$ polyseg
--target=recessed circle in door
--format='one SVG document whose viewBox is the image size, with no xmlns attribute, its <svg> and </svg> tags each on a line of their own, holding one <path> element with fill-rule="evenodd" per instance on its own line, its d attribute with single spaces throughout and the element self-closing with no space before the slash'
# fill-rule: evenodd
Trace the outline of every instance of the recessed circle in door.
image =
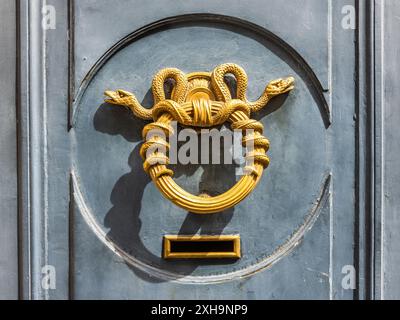
<svg viewBox="0 0 400 320">
<path fill-rule="evenodd" d="M 326 166 L 320 159 L 326 159 L 324 111 L 316 97 L 320 94 L 311 84 L 316 82 L 308 66 L 294 59 L 294 51 L 287 52 L 284 42 L 248 23 L 218 19 L 203 21 L 200 16 L 186 23 L 177 17 L 175 22 L 170 20 L 132 34 L 115 45 L 94 67 L 80 88 L 74 112 L 72 134 L 74 140 L 73 169 L 74 185 L 77 205 L 86 221 L 101 240 L 133 267 L 133 272 L 145 272 L 161 280 L 174 280 L 186 282 L 208 282 L 228 280 L 249 274 L 266 267 L 279 259 L 294 246 L 314 222 L 327 189 Z M 141 142 L 141 130 L 146 123 L 134 117 L 127 109 L 102 103 L 104 89 L 123 89 L 133 92 L 145 106 L 152 106 L 150 87 L 154 74 L 162 68 L 175 67 L 187 73 L 198 71 L 211 71 L 216 65 L 231 61 L 243 67 L 249 76 L 248 97 L 255 101 L 270 80 L 291 75 L 296 78 L 296 88 L 290 95 L 274 100 L 267 109 L 253 115 L 264 124 L 266 137 L 270 140 L 271 147 L 268 153 L 271 161 L 256 189 L 243 201 L 227 212 L 201 216 L 185 212 L 163 197 L 143 170 L 139 150 Z M 195 260 L 167 261 L 162 258 L 162 237 L 167 234 L 241 234 L 242 256 L 240 260 Z M 232 165 L 176 166 L 174 180 L 186 190 L 197 194 L 205 185 L 209 192 L 219 193 L 228 189 L 235 181 L 235 169 Z"/>
</svg>

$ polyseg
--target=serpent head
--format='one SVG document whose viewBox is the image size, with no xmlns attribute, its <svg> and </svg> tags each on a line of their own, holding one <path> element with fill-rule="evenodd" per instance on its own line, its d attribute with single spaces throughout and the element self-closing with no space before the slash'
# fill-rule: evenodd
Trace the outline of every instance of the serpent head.
<svg viewBox="0 0 400 320">
<path fill-rule="evenodd" d="M 282 78 L 275 80 L 271 81 L 268 85 L 266 89 L 266 91 L 269 97 L 273 97 L 290 91 L 294 88 L 294 84 L 295 80 L 293 77 L 290 77 L 282 79 Z"/>
<path fill-rule="evenodd" d="M 106 96 L 110 98 L 109 99 L 105 99 L 105 102 L 108 103 L 116 105 L 128 106 L 129 105 L 133 103 L 134 98 L 133 94 L 127 91 L 119 89 L 120 90 L 112 91 L 108 90 L 104 92 L 105 97 Z"/>
</svg>

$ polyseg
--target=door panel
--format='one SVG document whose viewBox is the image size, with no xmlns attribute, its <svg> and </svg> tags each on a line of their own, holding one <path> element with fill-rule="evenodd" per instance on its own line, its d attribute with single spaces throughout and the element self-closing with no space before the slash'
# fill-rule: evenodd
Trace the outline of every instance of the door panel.
<svg viewBox="0 0 400 320">
<path fill-rule="evenodd" d="M 168 6 L 166 12 L 160 12 L 150 5 L 142 3 L 139 15 L 146 18 L 132 19 L 123 8 L 140 7 L 138 3 L 122 1 L 111 16 L 121 22 L 106 24 L 95 15 L 103 14 L 107 7 L 100 2 L 76 4 L 75 35 L 75 77 L 78 95 L 73 110 L 71 134 L 73 138 L 73 186 L 76 200 L 74 214 L 84 216 L 77 225 L 85 222 L 103 244 L 102 251 L 112 249 L 125 263 L 126 271 L 113 271 L 113 263 L 92 272 L 86 272 L 100 256 L 87 251 L 87 226 L 74 232 L 74 244 L 75 294 L 76 298 L 95 296 L 121 297 L 119 290 L 107 290 L 115 285 L 115 277 L 129 279 L 133 289 L 126 288 L 122 297 L 142 298 L 143 292 L 150 292 L 149 299 L 157 292 L 157 298 L 249 298 L 296 297 L 308 292 L 308 298 L 329 298 L 329 198 L 331 167 L 329 152 L 329 107 L 321 92 L 328 82 L 328 2 L 306 1 L 303 5 L 318 5 L 318 19 L 309 19 L 312 27 L 305 26 L 299 21 L 300 29 L 283 27 L 277 16 L 296 12 L 294 3 L 271 2 L 267 8 L 256 2 L 251 3 L 249 15 L 260 7 L 268 13 L 254 15 L 248 20 L 241 20 L 241 6 L 218 7 L 211 11 L 223 14 L 182 16 L 181 13 L 208 12 L 204 8 L 213 9 L 214 4 L 202 2 L 203 11 L 193 3 L 188 11 Z M 249 96 L 254 99 L 269 80 L 292 74 L 296 79 L 296 90 L 286 98 L 276 100 L 271 108 L 274 112 L 265 111 L 257 115 L 264 125 L 271 144 L 271 164 L 256 190 L 245 200 L 232 209 L 217 215 L 201 217 L 188 213 L 165 200 L 142 170 L 139 152 L 141 130 L 146 123 L 132 118 L 126 111 L 99 102 L 105 89 L 132 88 L 145 105 L 151 105 L 150 83 L 153 76 L 159 69 L 172 66 L 185 71 L 210 71 L 217 65 L 226 62 L 234 62 L 244 67 L 249 76 Z M 196 261 L 167 261 L 161 258 L 162 235 L 167 234 L 197 234 L 240 234 L 242 239 L 242 258 L 234 262 Z M 228 189 L 235 179 L 234 166 L 193 166 L 181 167 L 175 176 L 177 183 L 197 195 L 205 190 L 214 194 Z M 308 237 L 309 251 L 297 259 L 290 254 L 321 214 L 318 230 Z M 310 49 L 317 47 L 291 40 L 306 30 L 311 39 L 320 38 L 317 54 Z M 283 35 L 283 39 L 264 28 L 265 15 L 275 17 L 267 26 Z M 87 285 L 95 280 L 92 276 L 102 278 L 101 286 L 108 292 Z M 268 269 L 283 258 L 288 260 L 283 268 L 277 263 L 274 275 Z M 218 284 L 218 291 L 197 284 Z M 136 35 L 134 31 L 150 23 L 148 28 Z M 267 290 L 282 285 L 286 290 Z M 163 20 L 172 14 L 176 19 Z M 103 57 L 108 46 L 112 48 Z M 138 284 L 143 290 L 136 291 Z M 282 277 L 288 281 L 284 286 Z M 290 48 L 297 45 L 300 49 Z"/>
<path fill-rule="evenodd" d="M 329 119 L 329 115 L 321 114 L 312 94 L 306 84 L 308 75 L 300 68 L 291 68 L 292 62 L 287 63 L 280 57 L 289 55 L 274 48 L 274 44 L 241 31 L 209 23 L 196 25 L 196 17 L 192 17 L 190 25 L 158 32 L 133 42 L 115 53 L 93 76 L 75 110 L 72 133 L 74 137 L 74 190 L 79 196 L 79 208 L 88 221 L 96 220 L 97 227 L 103 230 L 103 241 L 110 242 L 109 246 L 118 246 L 132 263 L 152 275 L 156 272 L 164 281 L 177 278 L 182 282 L 205 282 L 226 281 L 245 276 L 259 271 L 286 254 L 314 221 L 325 204 L 329 188 L 328 167 L 326 163 L 326 136 L 323 118 Z M 98 103 L 104 88 L 129 88 L 133 83 L 138 97 L 145 97 L 152 77 L 158 70 L 172 65 L 182 70 L 211 70 L 217 65 L 228 61 L 241 64 L 254 79 L 249 84 L 252 89 L 249 94 L 255 97 L 254 90 L 261 93 L 267 74 L 270 80 L 292 74 L 298 79 L 296 92 L 285 100 L 276 100 L 272 108 L 278 110 L 268 115 L 262 113 L 258 116 L 266 128 L 265 132 L 276 147 L 271 148 L 270 155 L 272 159 L 279 159 L 269 166 L 267 175 L 252 194 L 233 209 L 217 215 L 201 217 L 186 212 L 165 200 L 143 171 L 139 154 L 141 130 L 146 123 L 131 118 L 127 112 L 110 105 Z M 198 233 L 205 234 L 241 234 L 243 255 L 239 261 L 223 264 L 187 261 L 166 261 L 161 258 L 161 238 L 164 233 L 194 234 Z M 214 194 L 223 192 L 234 183 L 235 169 L 233 165 L 177 166 L 175 176 L 177 183 L 195 194 L 206 192 Z M 307 153 L 303 151 L 305 140 L 310 144 Z M 150 99 L 145 99 L 144 104 L 148 106 Z M 287 240 L 287 249 L 281 248 Z"/>
<path fill-rule="evenodd" d="M 58 22 L 56 30 L 38 31 L 36 36 L 44 39 L 43 45 L 29 49 L 47 53 L 34 70 L 42 95 L 29 106 L 39 115 L 33 134 L 42 153 L 37 159 L 42 165 L 37 173 L 37 186 L 44 189 L 34 191 L 36 210 L 33 226 L 35 240 L 29 262 L 38 274 L 43 265 L 56 266 L 58 283 L 57 290 L 45 290 L 34 279 L 32 297 L 59 298 L 142 298 L 185 299 L 352 298 L 358 294 L 342 287 L 342 267 L 356 265 L 359 220 L 356 167 L 359 147 L 356 138 L 355 114 L 360 112 L 355 78 L 357 69 L 355 31 L 343 29 L 339 20 L 333 20 L 349 1 L 230 1 L 184 1 L 159 3 L 131 0 L 108 1 L 72 0 L 67 3 L 63 1 L 46 1 L 56 8 Z M 175 67 L 187 72 L 207 71 L 224 62 L 233 62 L 243 66 L 249 77 L 249 99 L 256 99 L 270 80 L 291 75 L 296 78 L 296 88 L 291 94 L 274 99 L 266 109 L 254 115 L 264 126 L 272 147 L 268 153 L 271 163 L 254 192 L 231 210 L 214 215 L 198 216 L 184 211 L 165 199 L 143 171 L 139 151 L 144 121 L 134 118 L 127 110 L 103 103 L 103 90 L 122 88 L 133 92 L 145 106 L 152 106 L 151 79 L 160 68 Z M 241 234 L 242 258 L 234 261 L 187 260 L 167 261 L 162 258 L 162 237 L 166 234 Z M 228 189 L 235 181 L 235 168 L 229 165 L 185 166 L 174 166 L 176 181 L 187 190 L 196 194 L 205 191 L 216 194 Z M 41 3 L 34 1 L 21 7 L 22 13 L 40 16 L 40 12 L 28 8 Z M 28 117 L 21 124 L 28 128 Z"/>
</svg>

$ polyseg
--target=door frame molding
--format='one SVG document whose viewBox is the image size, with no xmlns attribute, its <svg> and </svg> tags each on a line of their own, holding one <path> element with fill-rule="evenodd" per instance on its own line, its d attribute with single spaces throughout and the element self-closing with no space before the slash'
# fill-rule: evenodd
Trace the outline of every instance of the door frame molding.
<svg viewBox="0 0 400 320">
<path fill-rule="evenodd" d="M 2 101 L 0 105 L 0 132 L 1 136 L 0 145 L 0 174 L 1 178 L 0 193 L 0 213 L 1 217 L 0 232 L 0 300 L 7 299 L 18 299 L 18 232 L 17 199 L 18 195 L 17 162 L 17 140 L 16 117 L 16 93 L 15 89 L 17 81 L 14 71 L 16 67 L 16 22 L 15 17 L 16 13 L 15 0 L 5 0 L 0 2 L 0 44 L 2 48 L 0 58 L 0 82 Z"/>
</svg>

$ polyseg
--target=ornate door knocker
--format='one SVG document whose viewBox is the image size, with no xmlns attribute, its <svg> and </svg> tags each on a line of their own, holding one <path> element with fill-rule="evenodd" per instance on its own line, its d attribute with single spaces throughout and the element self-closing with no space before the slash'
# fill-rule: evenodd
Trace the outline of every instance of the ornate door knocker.
<svg viewBox="0 0 400 320">
<path fill-rule="evenodd" d="M 205 72 L 198 72 L 186 74 L 175 68 L 168 68 L 160 70 L 152 80 L 152 91 L 154 98 L 154 106 L 150 109 L 143 107 L 132 93 L 123 90 L 111 91 L 105 91 L 107 103 L 128 107 L 134 115 L 144 120 L 154 121 L 143 128 L 142 136 L 145 141 L 139 151 L 144 161 L 143 167 L 164 196 L 178 206 L 194 213 L 205 214 L 220 212 L 235 205 L 244 199 L 256 186 L 263 172 L 270 162 L 266 154 L 269 147 L 269 141 L 263 135 L 263 126 L 260 122 L 250 118 L 250 114 L 260 110 L 275 96 L 291 91 L 294 87 L 294 77 L 271 81 L 266 87 L 260 98 L 254 102 L 248 101 L 246 97 L 247 83 L 247 75 L 241 67 L 231 62 L 217 66 L 211 73 Z M 242 142 L 245 147 L 250 141 L 254 147 L 252 151 L 246 154 L 247 163 L 253 163 L 245 168 L 245 175 L 230 189 L 222 194 L 213 197 L 193 195 L 179 187 L 172 178 L 174 172 L 167 167 L 169 160 L 166 152 L 147 152 L 154 147 L 163 147 L 166 151 L 170 148 L 167 140 L 160 135 L 147 135 L 152 130 L 162 131 L 167 137 L 174 133 L 170 123 L 174 120 L 185 126 L 198 127 L 213 127 L 227 122 L 231 123 L 231 128 L 241 130 L 244 134 Z M 232 98 L 230 91 L 224 80 L 225 74 L 233 74 L 237 82 L 236 98 Z M 165 81 L 171 77 L 175 82 L 170 99 L 167 99 L 164 89 Z M 252 134 L 245 134 L 247 129 L 252 129 Z"/>
</svg>

